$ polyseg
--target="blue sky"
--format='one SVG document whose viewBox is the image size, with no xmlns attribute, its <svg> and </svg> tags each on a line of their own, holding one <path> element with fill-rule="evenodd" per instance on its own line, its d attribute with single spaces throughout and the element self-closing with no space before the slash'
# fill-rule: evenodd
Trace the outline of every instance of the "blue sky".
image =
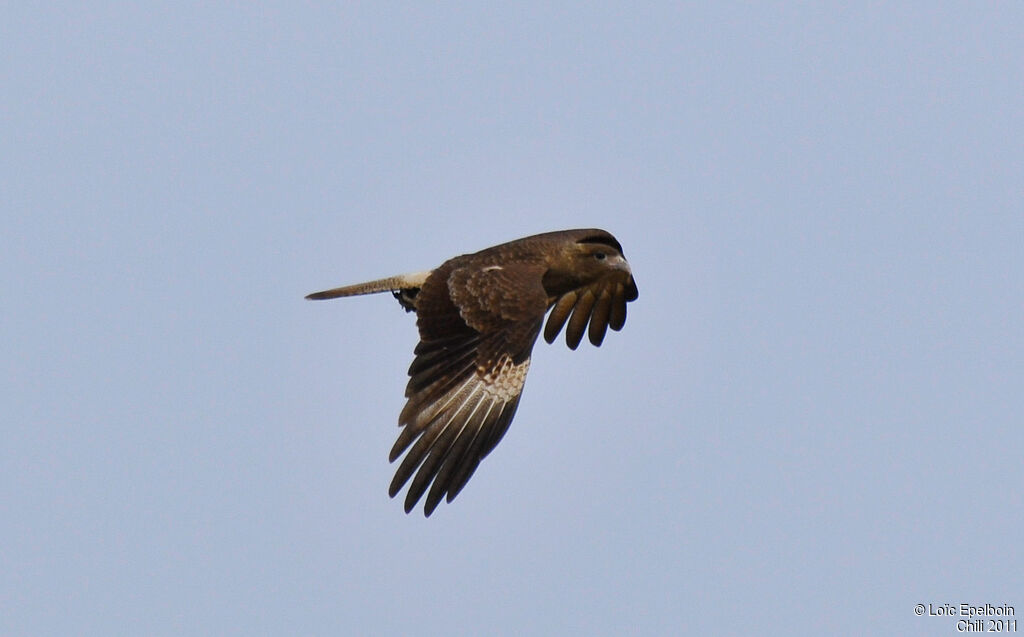
<svg viewBox="0 0 1024 637">
<path fill-rule="evenodd" d="M 1022 609 L 1024 350 L 1024 10 L 1016 3 L 842 4 L 542 4 L 148 5 L 8 6 L 1 24 L 0 265 L 3 423 L 0 450 L 0 633 L 5 635 L 668 634 L 955 634 L 957 618 L 914 615 L 914 604 L 1010 604 Z M 309 304 L 308 291 L 437 266 L 443 259 L 529 234 L 572 227 L 603 227 L 621 240 L 641 290 L 624 329 L 597 348 L 539 344 L 516 421 L 458 498 L 426 519 L 387 498 L 391 447 L 416 334 L 414 321 L 387 295 Z"/>
</svg>

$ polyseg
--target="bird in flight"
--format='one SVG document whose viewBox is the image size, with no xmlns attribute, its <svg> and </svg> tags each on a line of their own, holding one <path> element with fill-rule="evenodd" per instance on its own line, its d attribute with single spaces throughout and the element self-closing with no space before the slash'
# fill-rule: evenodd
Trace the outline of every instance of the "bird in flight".
<svg viewBox="0 0 1024 637">
<path fill-rule="evenodd" d="M 420 341 L 415 348 L 405 395 L 408 400 L 398 419 L 402 430 L 390 453 L 391 463 L 405 453 L 388 491 L 393 498 L 412 477 L 403 507 L 408 514 L 426 492 L 424 512 L 428 517 L 444 497 L 450 503 L 507 431 L 519 403 L 534 345 L 549 310 L 544 339 L 551 344 L 564 326 L 567 346 L 575 351 L 586 331 L 592 345 L 600 346 L 608 328 L 619 331 L 625 323 L 627 303 L 638 298 L 637 288 L 619 242 L 607 231 L 596 229 L 574 229 L 530 236 L 448 260 L 434 270 L 401 275 L 313 293 L 305 298 L 319 300 L 390 291 L 405 309 L 416 314 Z"/>
</svg>

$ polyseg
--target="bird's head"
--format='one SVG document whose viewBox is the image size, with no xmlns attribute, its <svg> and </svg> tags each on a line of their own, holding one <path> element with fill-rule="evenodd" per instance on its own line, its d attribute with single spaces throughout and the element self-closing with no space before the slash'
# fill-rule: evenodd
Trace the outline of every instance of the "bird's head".
<svg viewBox="0 0 1024 637">
<path fill-rule="evenodd" d="M 544 277 L 544 286 L 550 295 L 557 296 L 571 290 L 590 285 L 603 280 L 610 280 L 622 282 L 628 287 L 627 300 L 635 300 L 636 290 L 629 264 L 622 253 L 621 245 L 611 234 L 604 231 L 594 230 L 565 238 L 557 248 L 549 253 L 548 270 Z"/>
<path fill-rule="evenodd" d="M 546 272 L 542 282 L 547 293 L 551 310 L 544 332 L 544 339 L 551 343 L 566 324 L 566 343 L 571 349 L 576 349 L 586 329 L 592 344 L 600 345 L 608 327 L 618 331 L 625 324 L 627 303 L 638 298 L 638 292 L 630 267 L 623 254 L 621 245 L 611 234 L 601 230 L 578 230 L 559 233 L 557 243 L 548 255 Z"/>
</svg>

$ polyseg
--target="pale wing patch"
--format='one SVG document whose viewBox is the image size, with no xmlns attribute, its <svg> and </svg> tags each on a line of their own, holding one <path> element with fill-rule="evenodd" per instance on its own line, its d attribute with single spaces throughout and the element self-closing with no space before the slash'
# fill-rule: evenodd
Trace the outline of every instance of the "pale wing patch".
<svg viewBox="0 0 1024 637">
<path fill-rule="evenodd" d="M 521 393 L 530 364 L 529 358 L 517 365 L 508 354 L 502 354 L 498 361 L 488 369 L 478 366 L 477 373 L 481 378 L 485 392 L 490 396 L 505 402 L 509 402 Z"/>
</svg>

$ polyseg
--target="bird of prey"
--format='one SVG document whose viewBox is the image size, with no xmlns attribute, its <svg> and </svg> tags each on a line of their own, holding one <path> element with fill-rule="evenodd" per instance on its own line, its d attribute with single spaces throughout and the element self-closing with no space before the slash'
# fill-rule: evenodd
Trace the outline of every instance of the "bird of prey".
<svg viewBox="0 0 1024 637">
<path fill-rule="evenodd" d="M 390 291 L 407 311 L 416 312 L 420 341 L 415 348 L 405 395 L 408 400 L 398 419 L 402 430 L 390 453 L 391 463 L 407 451 L 388 490 L 392 498 L 413 478 L 403 505 L 407 514 L 427 492 L 424 513 L 429 517 L 443 497 L 450 503 L 507 431 L 519 403 L 534 344 L 549 308 L 551 312 L 544 330 L 545 340 L 551 344 L 565 325 L 565 340 L 570 349 L 577 348 L 586 330 L 592 345 L 600 346 L 608 327 L 619 331 L 626 321 L 626 305 L 639 295 L 620 243 L 607 231 L 596 229 L 574 229 L 530 236 L 448 260 L 434 270 L 401 275 L 309 294 L 306 299 L 319 300 Z"/>
</svg>

